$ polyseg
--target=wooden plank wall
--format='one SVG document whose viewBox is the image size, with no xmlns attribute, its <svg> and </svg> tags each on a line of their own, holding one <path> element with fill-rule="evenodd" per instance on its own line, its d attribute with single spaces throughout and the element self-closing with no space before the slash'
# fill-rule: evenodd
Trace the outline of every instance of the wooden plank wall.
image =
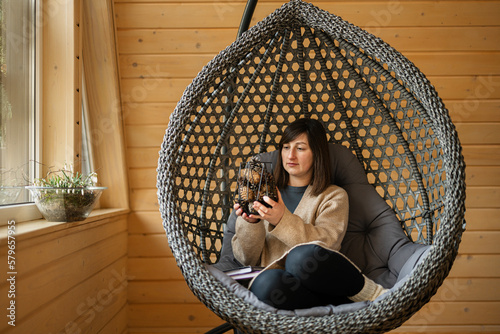
<svg viewBox="0 0 500 334">
<path fill-rule="evenodd" d="M 314 4 L 374 33 L 403 53 L 429 77 L 448 107 L 459 132 L 467 165 L 467 227 L 456 263 L 448 279 L 433 300 L 396 332 L 500 332 L 500 220 L 500 46 L 500 1 L 384 1 L 378 0 L 350 1 L 316 0 Z M 129 309 L 129 333 L 191 333 L 202 332 L 222 322 L 196 300 L 187 288 L 169 250 L 158 210 L 155 187 L 158 152 L 169 117 L 184 89 L 201 68 L 218 52 L 234 40 L 245 3 L 241 1 L 206 0 L 171 1 L 167 0 L 114 0 L 117 31 L 124 121 L 126 125 L 126 139 L 132 213 L 129 219 Z M 282 2 L 260 1 L 253 22 L 280 6 Z"/>
<path fill-rule="evenodd" d="M 0 333 L 45 333 L 49 334 L 78 333 L 114 333 L 118 334 L 127 332 L 127 215 L 123 212 L 119 214 L 106 215 L 102 219 L 90 218 L 85 223 L 50 223 L 43 221 L 15 224 L 15 248 L 7 240 L 7 226 L 1 227 L 0 260 L 5 269 L 0 284 L 0 304 L 3 316 L 0 326 Z M 12 320 L 4 315 L 12 314 L 8 309 L 10 301 L 15 301 L 15 327 L 7 323 Z M 7 255 L 9 249 L 14 251 L 15 266 L 14 270 L 7 270 Z M 24 232 L 29 225 L 46 224 L 47 228 L 42 231 Z M 7 272 L 14 271 L 14 275 Z M 13 281 L 6 280 L 13 277 Z"/>
</svg>

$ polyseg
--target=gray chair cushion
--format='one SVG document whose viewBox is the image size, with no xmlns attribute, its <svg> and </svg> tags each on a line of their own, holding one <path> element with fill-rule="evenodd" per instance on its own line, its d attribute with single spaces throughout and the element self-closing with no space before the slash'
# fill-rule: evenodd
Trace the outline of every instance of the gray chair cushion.
<svg viewBox="0 0 500 334">
<path fill-rule="evenodd" d="M 392 287 L 397 281 L 402 268 L 410 257 L 421 249 L 425 250 L 426 246 L 412 243 L 404 233 L 394 212 L 371 185 L 353 183 L 343 186 L 349 196 L 349 221 L 346 234 L 340 251 L 355 263 L 367 277 L 387 288 Z"/>
<path fill-rule="evenodd" d="M 412 243 L 404 233 L 394 212 L 369 183 L 363 168 L 355 156 L 345 146 L 330 144 L 331 177 L 332 183 L 341 186 L 347 191 L 349 199 L 349 221 L 347 231 L 342 244 L 341 251 L 359 267 L 365 275 L 386 288 L 392 287 L 397 281 L 410 272 L 409 268 L 410 264 L 405 265 L 408 259 L 412 258 L 412 269 L 428 246 Z M 220 261 L 213 267 L 224 270 L 240 266 L 232 254 L 231 239 L 235 232 L 236 216 L 233 211 L 226 225 Z M 261 154 L 261 161 L 276 164 L 278 151 L 274 151 Z M 407 268 L 402 272 L 403 267 Z"/>
<path fill-rule="evenodd" d="M 335 306 L 331 305 L 321 306 L 304 309 L 288 310 L 277 309 L 261 301 L 249 290 L 218 269 L 214 266 L 206 266 L 207 270 L 225 286 L 229 291 L 245 301 L 246 302 L 254 306 L 269 312 L 276 314 L 292 316 L 323 316 L 335 314 L 343 314 L 356 311 L 367 306 L 372 301 L 366 301 L 344 304 Z M 387 294 L 383 294 L 373 302 L 376 302 L 387 297 Z"/>
</svg>

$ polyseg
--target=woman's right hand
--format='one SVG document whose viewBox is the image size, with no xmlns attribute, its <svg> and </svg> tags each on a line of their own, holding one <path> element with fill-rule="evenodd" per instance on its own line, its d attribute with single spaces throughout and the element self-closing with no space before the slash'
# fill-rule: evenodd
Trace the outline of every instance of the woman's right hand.
<svg viewBox="0 0 500 334">
<path fill-rule="evenodd" d="M 240 205 L 241 204 L 235 203 L 233 207 L 235 211 L 236 215 L 241 217 L 246 221 L 250 223 L 258 223 L 260 220 L 260 218 L 254 218 L 252 214 L 251 215 L 247 215 L 243 210 Z"/>
</svg>

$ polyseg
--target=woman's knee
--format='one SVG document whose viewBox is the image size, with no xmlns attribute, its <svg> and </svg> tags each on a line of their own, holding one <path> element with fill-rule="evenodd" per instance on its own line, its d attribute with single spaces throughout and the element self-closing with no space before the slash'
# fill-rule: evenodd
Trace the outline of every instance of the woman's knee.
<svg viewBox="0 0 500 334">
<path fill-rule="evenodd" d="M 321 264 L 326 261 L 331 257 L 333 252 L 322 247 L 318 245 L 310 244 L 296 247 L 290 251 L 291 252 L 287 255 L 286 264 L 286 271 L 300 278 L 305 278 L 303 276 L 316 271 Z"/>
<path fill-rule="evenodd" d="M 305 308 L 320 305 L 321 301 L 320 298 L 303 287 L 298 279 L 289 273 L 279 269 L 274 269 L 272 270 L 267 270 L 259 274 L 252 284 L 250 290 L 255 294 L 258 299 L 267 304 L 277 308 L 290 310 L 298 308 Z"/>
<path fill-rule="evenodd" d="M 284 270 L 278 269 L 274 269 L 270 270 L 267 270 L 259 274 L 251 285 L 250 290 L 256 295 L 258 299 L 270 305 L 276 306 L 281 304 L 284 297 L 293 286 L 296 283 L 289 279 Z"/>
</svg>

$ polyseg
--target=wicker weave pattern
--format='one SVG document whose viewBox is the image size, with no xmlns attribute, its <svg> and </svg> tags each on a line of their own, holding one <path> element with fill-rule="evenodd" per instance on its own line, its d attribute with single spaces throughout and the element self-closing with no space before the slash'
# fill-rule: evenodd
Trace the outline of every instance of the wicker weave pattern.
<svg viewBox="0 0 500 334">
<path fill-rule="evenodd" d="M 465 191 L 463 158 L 455 129 L 441 100 L 424 75 L 410 62 L 395 50 L 379 39 L 331 14 L 298 0 L 292 0 L 251 29 L 211 61 L 186 89 L 172 116 L 161 148 L 158 169 L 158 194 L 162 215 L 170 246 L 191 289 L 203 302 L 222 318 L 249 332 L 281 333 L 294 332 L 382 332 L 398 326 L 421 307 L 436 291 L 448 273 L 457 251 L 463 229 Z M 312 318 L 279 316 L 261 311 L 233 296 L 203 268 L 202 262 L 214 263 L 219 255 L 224 226 L 232 207 L 238 167 L 251 155 L 275 149 L 285 127 L 299 117 L 314 117 L 324 122 L 330 141 L 349 147 L 364 166 L 370 181 L 396 212 L 407 234 L 416 242 L 434 245 L 427 262 L 419 266 L 405 286 L 383 301 L 351 314 Z"/>
</svg>

